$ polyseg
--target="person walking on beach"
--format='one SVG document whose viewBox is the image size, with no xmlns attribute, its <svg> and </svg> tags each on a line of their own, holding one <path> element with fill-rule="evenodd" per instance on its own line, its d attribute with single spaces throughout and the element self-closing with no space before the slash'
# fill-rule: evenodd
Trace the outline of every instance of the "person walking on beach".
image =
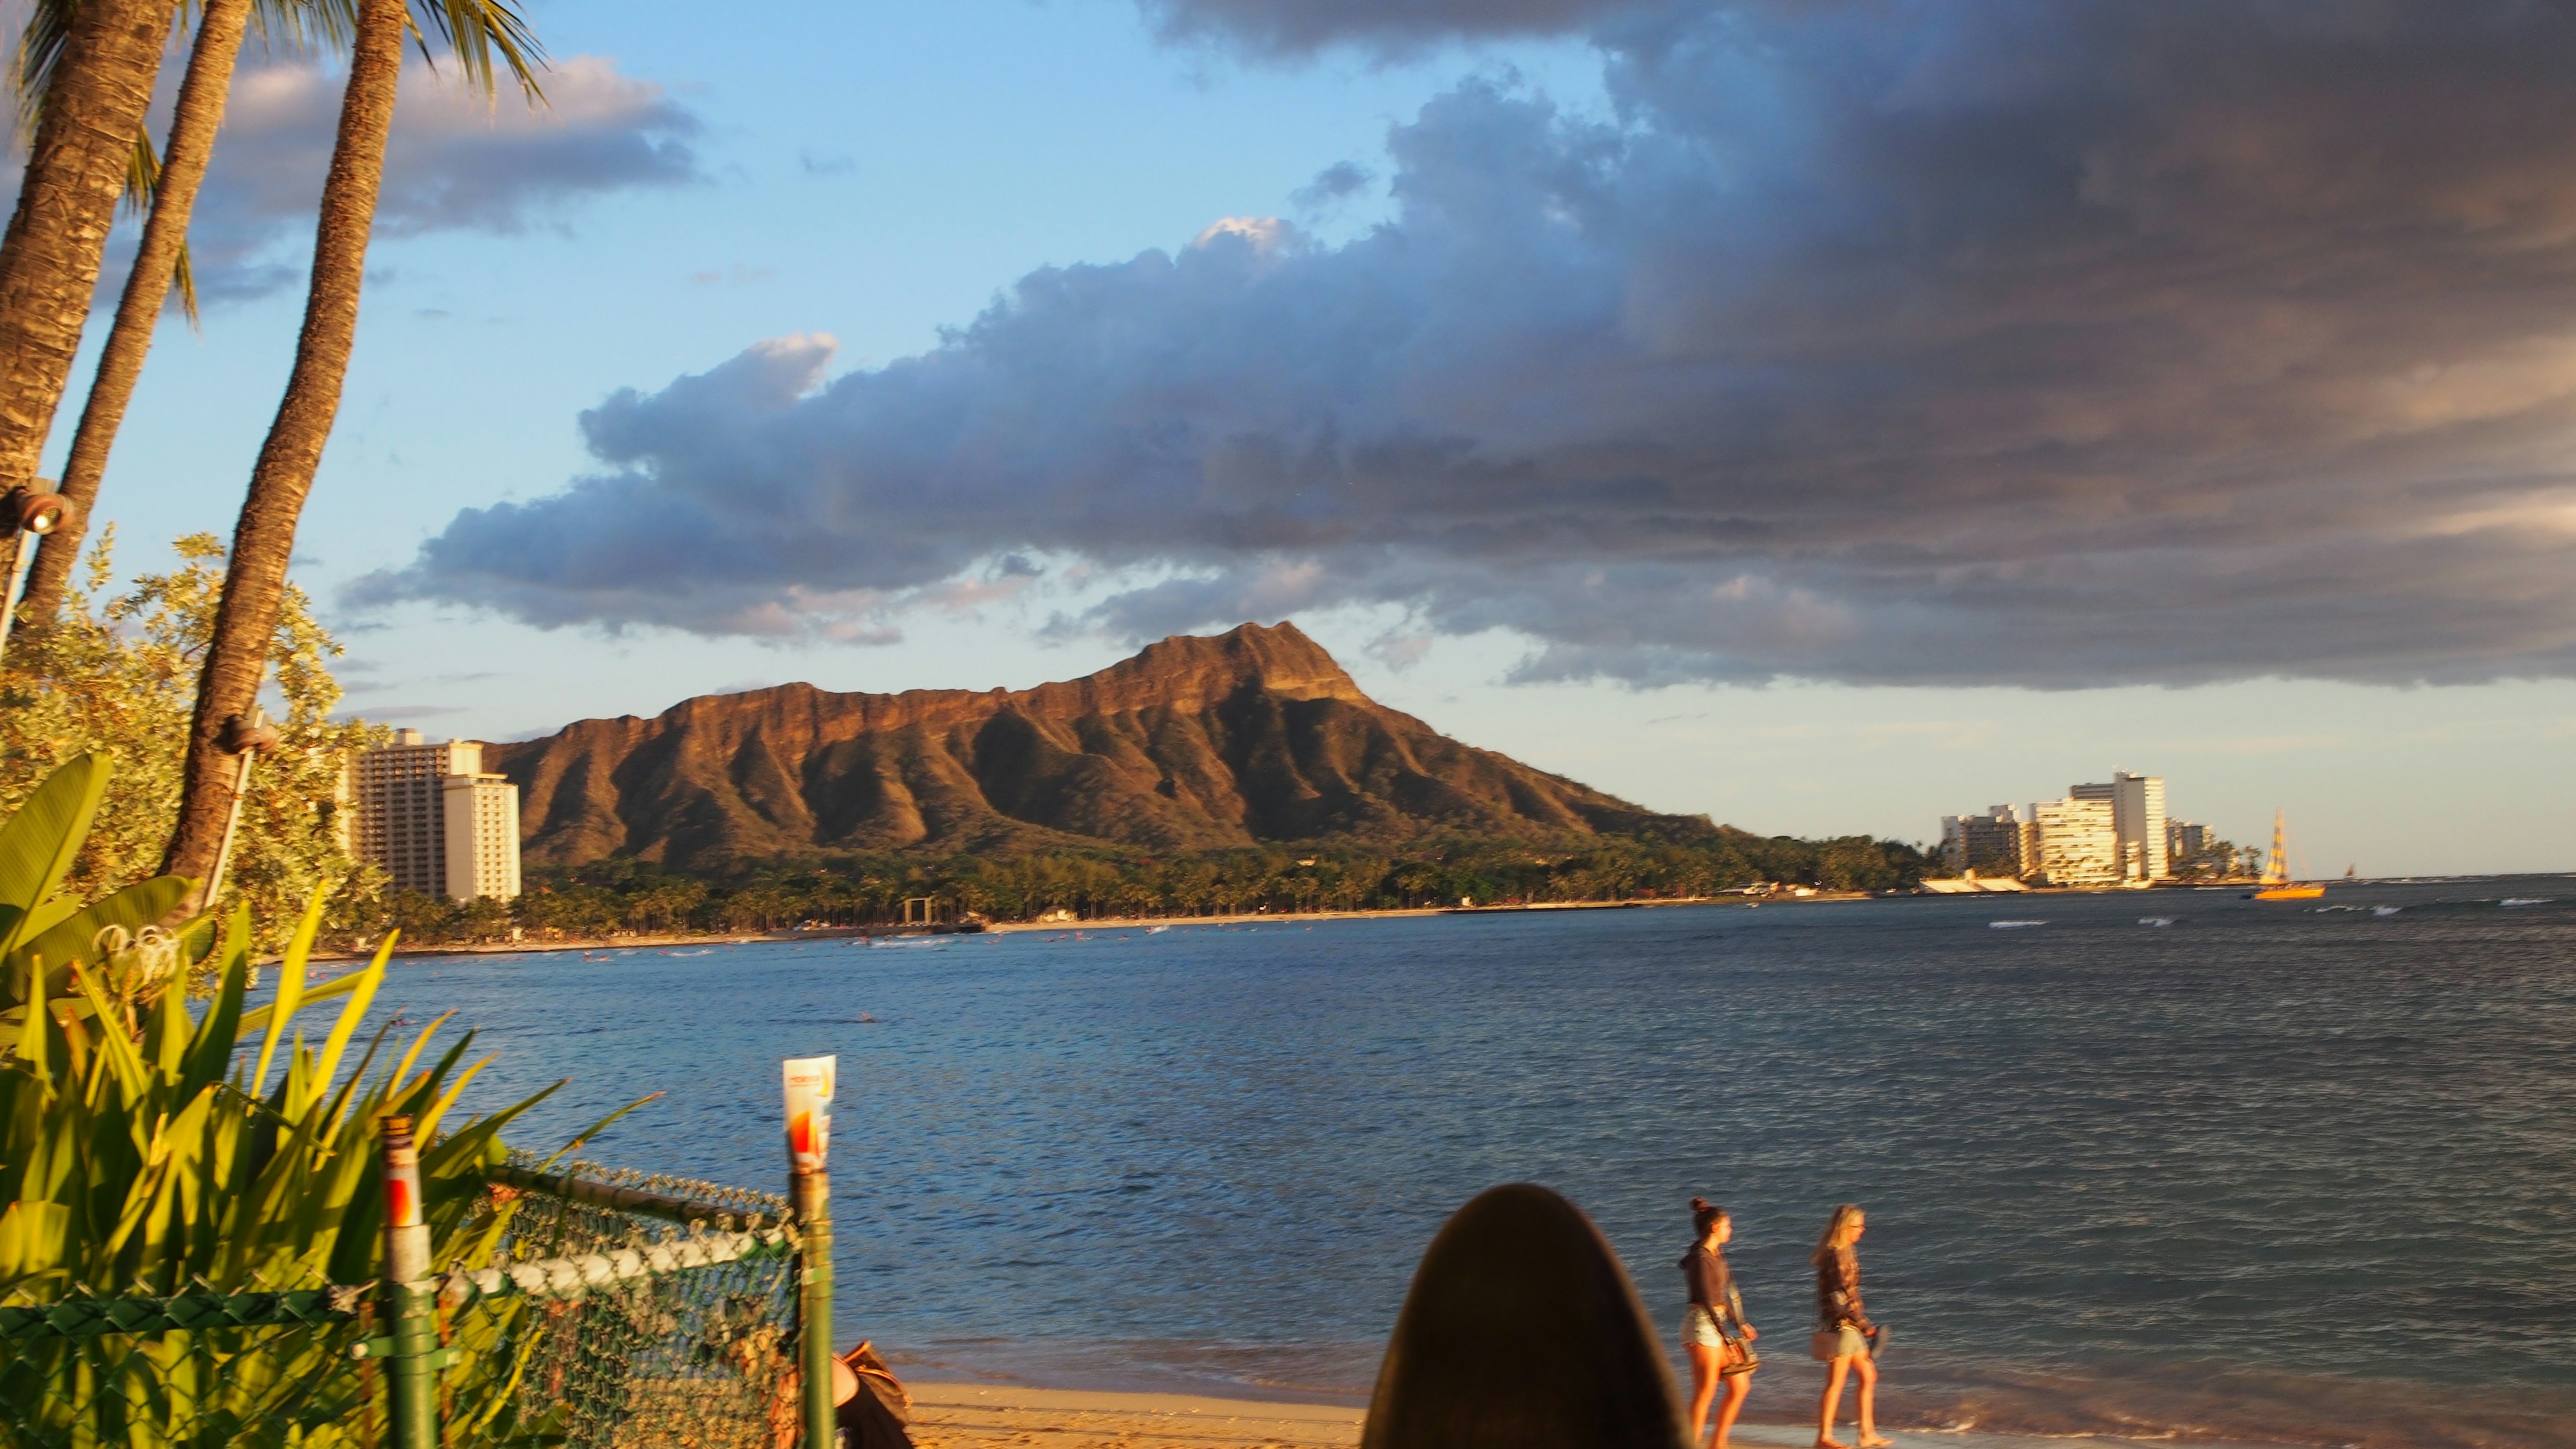
<svg viewBox="0 0 2576 1449">
<path fill-rule="evenodd" d="M 1832 1436 L 1838 1405 L 1847 1378 L 1856 1372 L 1859 1382 L 1856 1407 L 1860 1449 L 1879 1449 L 1894 1442 L 1876 1433 L 1874 1420 L 1875 1360 L 1880 1328 L 1867 1317 L 1860 1291 L 1860 1270 L 1855 1245 L 1867 1227 L 1865 1215 L 1859 1205 L 1838 1205 L 1811 1259 L 1817 1269 L 1820 1328 L 1811 1355 L 1829 1365 L 1820 1407 L 1818 1449 L 1849 1449 Z"/>
<path fill-rule="evenodd" d="M 1691 1202 L 1697 1242 L 1680 1263 L 1689 1294 L 1682 1331 L 1692 1369 L 1691 1444 L 1697 1449 L 1719 1384 L 1723 1381 L 1727 1392 L 1719 1412 L 1711 1449 L 1727 1449 L 1733 1424 L 1749 1393 L 1751 1375 L 1757 1363 L 1749 1344 L 1759 1335 L 1744 1317 L 1742 1302 L 1722 1250 L 1733 1232 L 1730 1214 L 1696 1196 Z"/>
</svg>

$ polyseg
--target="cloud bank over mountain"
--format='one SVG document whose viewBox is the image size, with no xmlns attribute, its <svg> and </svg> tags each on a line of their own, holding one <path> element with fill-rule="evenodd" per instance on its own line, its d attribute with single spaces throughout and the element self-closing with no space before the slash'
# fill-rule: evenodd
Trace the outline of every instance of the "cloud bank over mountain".
<svg viewBox="0 0 2576 1449">
<path fill-rule="evenodd" d="M 2576 14 L 2535 0 L 2293 0 L 2257 5 L 1877 0 L 1618 6 L 1527 3 L 1527 24 L 1592 26 L 1614 112 L 1573 115 L 1504 77 L 1466 80 L 1389 136 L 1393 218 L 1357 241 L 1328 247 L 1271 218 L 1227 220 L 1177 251 L 1036 272 L 928 353 L 832 378 L 828 337 L 777 338 L 657 391 L 621 391 L 582 418 L 599 470 L 547 498 L 464 511 L 407 566 L 363 581 L 358 598 L 463 601 L 544 625 L 662 626 L 718 635 L 883 638 L 907 608 L 1010 590 L 1043 569 L 1112 581 L 1084 625 L 1140 638 L 1345 603 L 1399 604 L 1432 631 L 1521 630 L 1535 677 L 2092 685 L 2298 675 L 2381 682 L 2576 673 L 2576 86 Z M 1170 0 L 1157 18 L 1249 35 L 1320 7 Z M 1372 11 L 1464 26 L 1465 6 Z M 1272 48 L 1373 37 L 1361 21 Z"/>
</svg>

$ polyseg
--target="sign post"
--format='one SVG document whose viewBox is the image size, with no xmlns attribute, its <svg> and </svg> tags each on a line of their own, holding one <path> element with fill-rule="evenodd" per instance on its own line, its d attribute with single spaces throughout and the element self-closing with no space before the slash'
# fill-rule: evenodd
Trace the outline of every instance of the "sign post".
<svg viewBox="0 0 2576 1449">
<path fill-rule="evenodd" d="M 383 1119 L 382 1153 L 385 1212 L 386 1287 L 392 1331 L 387 1350 L 393 1440 L 398 1449 L 435 1449 L 441 1440 L 438 1416 L 438 1370 L 440 1363 L 434 1284 L 430 1280 L 430 1230 L 424 1218 L 418 1158 L 409 1115 L 392 1115 Z"/>
<path fill-rule="evenodd" d="M 782 1067 L 791 1183 L 790 1197 L 801 1240 L 802 1268 L 799 1285 L 799 1342 L 802 1442 L 806 1449 L 835 1449 L 837 1414 L 834 1398 L 834 1345 L 831 1321 L 833 1280 L 829 1182 L 827 1161 L 831 1106 L 836 1076 L 836 1056 L 785 1060 Z"/>
</svg>

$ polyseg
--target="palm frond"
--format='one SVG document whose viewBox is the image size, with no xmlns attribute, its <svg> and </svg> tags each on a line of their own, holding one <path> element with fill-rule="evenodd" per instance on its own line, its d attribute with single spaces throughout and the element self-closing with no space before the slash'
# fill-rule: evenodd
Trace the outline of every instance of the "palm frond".
<svg viewBox="0 0 2576 1449">
<path fill-rule="evenodd" d="M 454 56 L 470 88 L 487 95 L 495 93 L 494 58 L 498 55 L 531 105 L 546 104 L 537 74 L 548 67 L 546 51 L 511 0 L 413 0 L 413 34 L 423 57 L 434 66 L 437 59 L 428 45 L 432 31 Z"/>
</svg>

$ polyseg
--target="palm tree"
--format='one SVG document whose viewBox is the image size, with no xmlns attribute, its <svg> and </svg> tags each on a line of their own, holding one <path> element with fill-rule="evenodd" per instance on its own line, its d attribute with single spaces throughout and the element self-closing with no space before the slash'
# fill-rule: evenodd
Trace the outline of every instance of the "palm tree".
<svg viewBox="0 0 2576 1449">
<path fill-rule="evenodd" d="M 157 76 L 178 0 L 82 0 L 67 18 L 12 219 L 0 244 L 0 492 L 32 481 L 85 324 L 110 229 Z"/>
<path fill-rule="evenodd" d="M 58 490 L 69 505 L 61 525 L 43 540 L 25 592 L 22 617 L 39 628 L 54 618 L 82 541 L 113 442 L 137 383 L 173 279 L 181 273 L 191 212 L 223 118 L 230 83 L 253 6 L 251 0 L 206 0 L 153 184 L 144 231 L 89 390 Z M 59 33 L 61 26 L 29 26 L 30 79 L 49 80 L 58 73 L 38 47 L 47 32 Z M 71 0 L 45 0 L 39 15 L 70 8 Z M 29 88 L 36 98 L 46 94 L 40 85 Z M 138 139 L 138 155 L 150 155 Z"/>
<path fill-rule="evenodd" d="M 164 859 L 164 873 L 205 881 L 220 848 L 240 730 L 229 722 L 249 715 L 259 690 L 269 636 L 274 630 L 298 523 L 336 415 L 354 339 L 365 262 L 407 36 L 418 33 L 410 0 L 358 0 L 343 107 L 321 202 L 305 316 L 288 385 L 257 460 L 233 538 L 224 588 L 200 678 L 176 825 Z M 490 90 L 493 58 L 498 53 L 532 102 L 543 100 L 534 77 L 543 52 L 508 0 L 421 0 L 421 16 L 449 44 L 469 84 Z"/>
</svg>

